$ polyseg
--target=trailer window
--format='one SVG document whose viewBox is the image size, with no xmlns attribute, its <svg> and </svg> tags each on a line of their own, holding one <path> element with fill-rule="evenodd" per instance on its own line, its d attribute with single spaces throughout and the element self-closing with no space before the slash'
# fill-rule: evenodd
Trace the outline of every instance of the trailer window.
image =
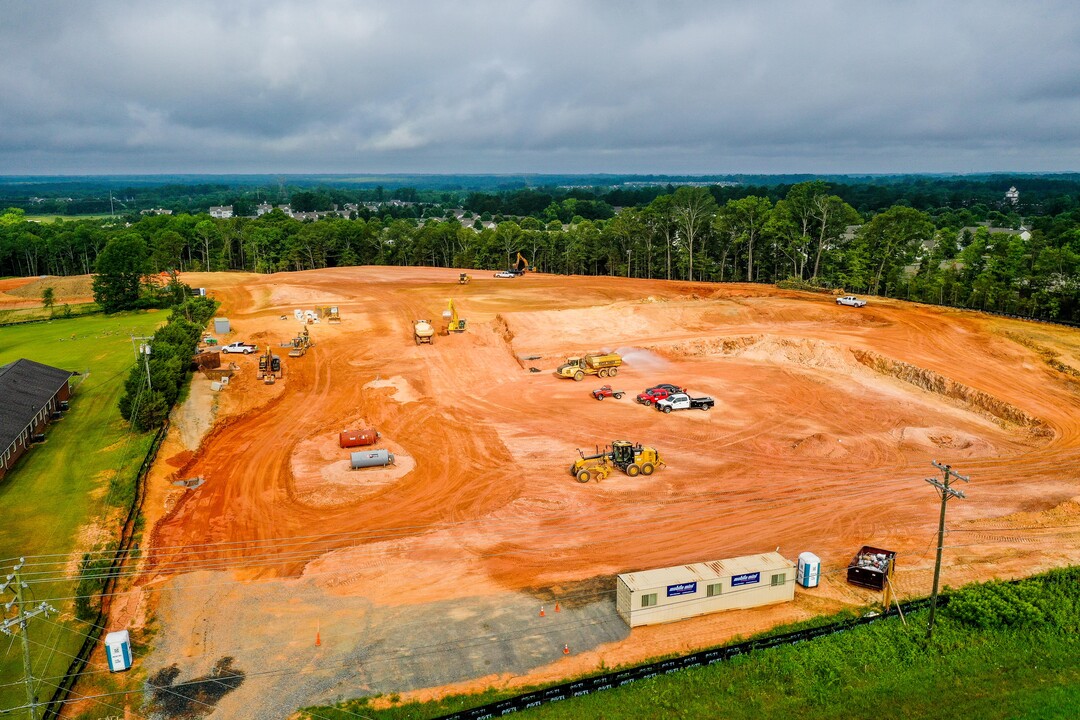
<svg viewBox="0 0 1080 720">
<path fill-rule="evenodd" d="M 649 607 L 657 605 L 657 593 L 652 593 L 650 594 L 646 594 L 642 596 L 642 600 L 641 607 Z"/>
<path fill-rule="evenodd" d="M 720 595 L 722 590 L 722 583 L 717 583 L 713 584 L 709 584 L 707 587 L 707 597 L 712 597 Z"/>
<path fill-rule="evenodd" d="M 785 574 L 773 574 L 771 580 L 771 585 L 776 586 L 785 585 Z"/>
</svg>

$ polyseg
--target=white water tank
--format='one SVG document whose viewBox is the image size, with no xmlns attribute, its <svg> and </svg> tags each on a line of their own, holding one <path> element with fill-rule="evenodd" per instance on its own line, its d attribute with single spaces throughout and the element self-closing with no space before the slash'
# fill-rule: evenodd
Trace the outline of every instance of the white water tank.
<svg viewBox="0 0 1080 720">
<path fill-rule="evenodd" d="M 394 455 L 383 448 L 379 450 L 375 450 L 355 452 L 351 453 L 351 465 L 352 469 L 357 469 L 371 467 L 379 467 L 389 465 L 394 463 Z"/>
<path fill-rule="evenodd" d="M 821 561 L 815 554 L 808 552 L 803 552 L 798 557 L 796 580 L 801 586 L 809 588 L 818 586 L 820 577 L 820 571 Z"/>
</svg>

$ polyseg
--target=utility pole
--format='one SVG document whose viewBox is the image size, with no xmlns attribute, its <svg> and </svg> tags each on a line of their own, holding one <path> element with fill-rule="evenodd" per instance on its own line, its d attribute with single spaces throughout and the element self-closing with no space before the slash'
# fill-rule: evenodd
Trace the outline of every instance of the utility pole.
<svg viewBox="0 0 1080 720">
<path fill-rule="evenodd" d="M 946 506 L 949 499 L 955 496 L 963 500 L 966 496 L 962 491 L 953 489 L 950 485 L 952 479 L 957 478 L 969 483 L 970 478 L 953 471 L 950 465 L 938 463 L 935 459 L 931 464 L 944 473 L 944 480 L 940 481 L 935 477 L 924 480 L 938 489 L 941 500 L 938 534 L 938 541 L 927 633 L 928 640 L 932 637 L 937 603 L 944 537 Z"/>
<path fill-rule="evenodd" d="M 149 343 L 153 338 L 153 336 L 130 336 L 136 354 L 137 360 L 141 357 L 143 359 L 148 381 L 148 389 L 152 391 L 151 377 L 149 367 L 149 357 L 151 353 L 151 347 Z M 143 341 L 136 345 L 135 340 Z"/>
<path fill-rule="evenodd" d="M 38 614 L 48 616 L 49 612 L 56 613 L 55 609 L 43 602 L 37 608 L 26 610 L 23 590 L 29 587 L 21 580 L 20 572 L 25 562 L 21 557 L 19 562 L 0 585 L 0 597 L 9 591 L 14 595 L 13 599 L 3 605 L 6 612 L 16 605 L 19 613 L 14 617 L 0 622 L 0 632 L 9 635 L 13 635 L 11 628 L 19 628 L 23 652 L 24 680 L 27 698 L 26 707 L 29 711 L 31 720 L 37 720 L 38 716 L 37 710 L 38 704 L 34 687 L 27 622 Z"/>
</svg>

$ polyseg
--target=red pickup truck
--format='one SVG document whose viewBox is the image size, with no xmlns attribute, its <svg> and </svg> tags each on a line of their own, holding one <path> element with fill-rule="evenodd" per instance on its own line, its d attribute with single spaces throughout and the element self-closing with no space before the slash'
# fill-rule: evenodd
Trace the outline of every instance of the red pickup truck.
<svg viewBox="0 0 1080 720">
<path fill-rule="evenodd" d="M 606 397 L 613 397 L 616 399 L 621 399 L 624 394 L 624 391 L 614 391 L 610 385 L 605 385 L 592 391 L 592 396 L 597 400 L 602 400 Z"/>
<path fill-rule="evenodd" d="M 647 406 L 651 405 L 660 400 L 665 399 L 673 393 L 686 391 L 682 388 L 671 384 L 661 384 L 646 389 L 636 397 L 636 401 Z"/>
</svg>

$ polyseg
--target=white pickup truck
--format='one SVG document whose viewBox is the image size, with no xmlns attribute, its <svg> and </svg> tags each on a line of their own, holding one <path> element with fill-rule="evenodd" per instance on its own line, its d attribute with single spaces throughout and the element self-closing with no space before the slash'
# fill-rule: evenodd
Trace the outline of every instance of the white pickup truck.
<svg viewBox="0 0 1080 720">
<path fill-rule="evenodd" d="M 685 393 L 674 393 L 666 398 L 656 401 L 654 406 L 657 411 L 669 413 L 675 410 L 698 409 L 707 411 L 714 406 L 714 400 L 710 397 L 692 397 Z"/>
<path fill-rule="evenodd" d="M 863 307 L 866 305 L 866 301 L 858 298 L 852 295 L 849 295 L 836 298 L 836 303 L 839 305 L 844 305 L 854 307 Z"/>
</svg>

